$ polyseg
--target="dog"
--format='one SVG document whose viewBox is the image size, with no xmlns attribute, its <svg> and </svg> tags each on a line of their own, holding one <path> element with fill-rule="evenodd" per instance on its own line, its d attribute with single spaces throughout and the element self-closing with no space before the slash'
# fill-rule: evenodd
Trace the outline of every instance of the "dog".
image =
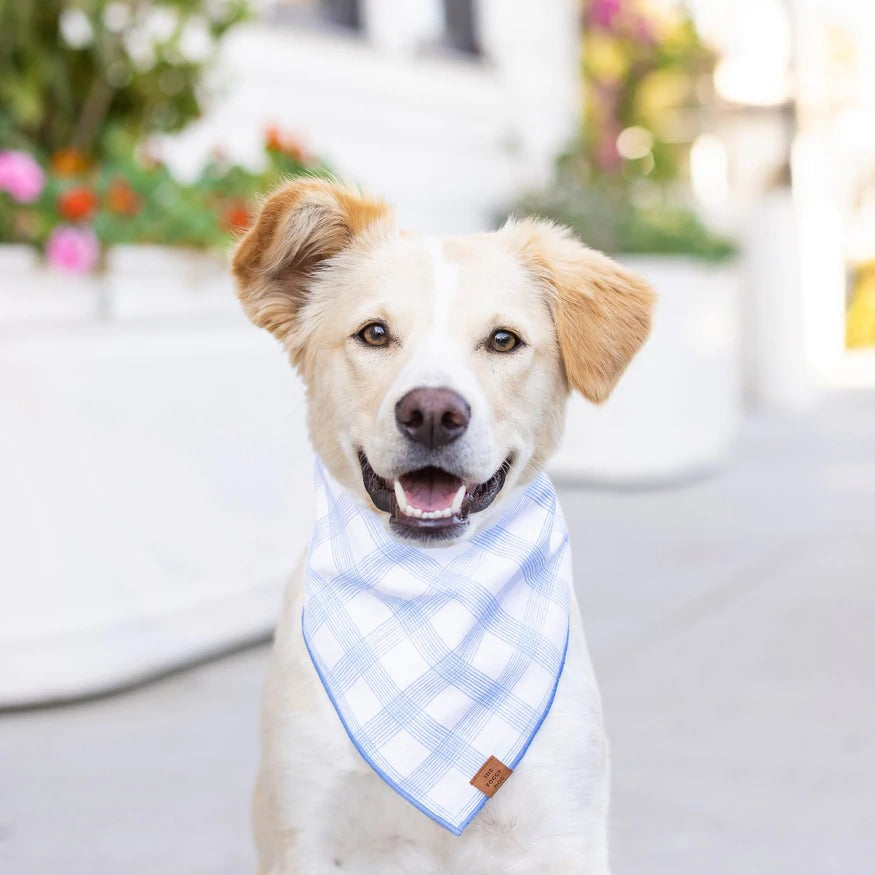
<svg viewBox="0 0 875 875">
<path fill-rule="evenodd" d="M 231 261 L 239 300 L 251 321 L 277 337 L 307 387 L 309 436 L 320 462 L 328 508 L 392 557 L 395 549 L 414 565 L 385 565 L 376 583 L 395 574 L 403 591 L 406 569 L 466 549 L 488 550 L 507 514 L 533 510 L 561 524 L 546 496 L 552 488 L 541 472 L 561 437 L 567 398 L 574 389 L 596 404 L 605 400 L 649 333 L 654 296 L 647 284 L 551 221 L 512 218 L 498 231 L 455 237 L 432 237 L 399 231 L 391 207 L 338 182 L 306 177 L 285 184 L 266 199 L 254 223 L 237 244 Z M 398 788 L 354 735 L 307 635 L 308 581 L 321 580 L 310 547 L 288 589 L 270 658 L 263 703 L 262 758 L 252 806 L 260 875 L 498 873 L 607 873 L 608 754 L 599 695 L 572 586 L 555 582 L 555 591 L 568 591 L 562 661 L 545 706 L 520 734 L 528 749 L 511 764 L 492 758 L 455 793 L 472 797 L 467 824 L 443 822 L 423 801 Z M 346 533 L 334 531 L 323 545 L 327 563 L 347 549 Z M 478 566 L 492 571 L 502 561 L 497 552 Z M 333 582 L 319 590 L 327 601 L 330 620 Z M 395 594 L 392 611 L 403 618 L 405 605 Z M 549 549 L 562 550 L 561 529 Z"/>
</svg>

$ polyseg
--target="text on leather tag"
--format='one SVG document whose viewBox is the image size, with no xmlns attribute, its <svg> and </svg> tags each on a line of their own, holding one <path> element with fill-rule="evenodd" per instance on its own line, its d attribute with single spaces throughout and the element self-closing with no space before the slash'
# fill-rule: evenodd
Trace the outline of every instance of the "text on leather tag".
<svg viewBox="0 0 875 875">
<path fill-rule="evenodd" d="M 494 756 L 490 756 L 470 781 L 470 784 L 489 797 L 493 797 L 511 774 L 513 770 L 504 764 Z"/>
</svg>

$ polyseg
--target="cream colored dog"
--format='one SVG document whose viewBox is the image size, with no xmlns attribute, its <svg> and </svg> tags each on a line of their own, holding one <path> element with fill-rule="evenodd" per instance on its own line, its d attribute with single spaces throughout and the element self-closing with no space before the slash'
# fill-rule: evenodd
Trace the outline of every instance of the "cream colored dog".
<svg viewBox="0 0 875 875">
<path fill-rule="evenodd" d="M 384 521 L 393 537 L 428 545 L 466 538 L 483 529 L 542 468 L 561 437 L 567 393 L 574 388 L 596 404 L 604 400 L 648 334 L 653 297 L 647 286 L 603 255 L 580 244 L 566 231 L 542 220 L 510 221 L 500 232 L 434 239 L 398 231 L 390 208 L 339 185 L 310 178 L 285 185 L 267 200 L 256 222 L 237 247 L 233 262 L 239 297 L 250 319 L 279 338 L 307 385 L 311 442 L 334 479 Z M 317 875 L 324 872 L 389 873 L 607 873 L 608 758 L 597 689 L 575 601 L 565 666 L 549 714 L 515 773 L 460 837 L 451 834 L 404 801 L 373 772 L 352 746 L 317 676 L 302 639 L 302 571 L 291 582 L 273 647 L 263 709 L 263 751 L 254 804 L 256 840 L 262 875 Z M 416 498 L 427 476 L 431 504 Z"/>
</svg>

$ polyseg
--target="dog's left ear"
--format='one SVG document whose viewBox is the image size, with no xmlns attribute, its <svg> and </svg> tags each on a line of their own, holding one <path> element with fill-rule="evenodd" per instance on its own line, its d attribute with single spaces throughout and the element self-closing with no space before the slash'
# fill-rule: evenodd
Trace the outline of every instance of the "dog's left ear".
<svg viewBox="0 0 875 875">
<path fill-rule="evenodd" d="M 606 400 L 629 363 L 648 337 L 655 295 L 645 282 L 604 255 L 581 244 L 569 230 L 542 220 L 510 220 L 502 231 L 530 271 L 547 289 L 553 313 L 560 350 L 569 384 L 592 402 L 600 403 Z"/>
</svg>

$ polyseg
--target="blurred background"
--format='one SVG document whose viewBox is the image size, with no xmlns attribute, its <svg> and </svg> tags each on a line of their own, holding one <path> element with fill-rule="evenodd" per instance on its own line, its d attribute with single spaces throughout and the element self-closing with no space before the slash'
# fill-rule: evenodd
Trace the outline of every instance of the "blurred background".
<svg viewBox="0 0 875 875">
<path fill-rule="evenodd" d="M 613 855 L 615 873 L 864 875 L 875 857 L 875 645 L 875 4 L 863 0 L 236 0 L 0 0 L 0 709 L 0 868 L 4 872 L 232 873 L 254 869 L 246 812 L 257 756 L 257 712 L 266 648 L 285 581 L 308 535 L 312 459 L 304 428 L 304 391 L 273 340 L 248 326 L 235 301 L 227 269 L 227 247 L 249 225 L 260 194 L 297 173 L 335 173 L 393 201 L 406 228 L 451 234 L 493 228 L 513 213 L 552 217 L 649 279 L 660 295 L 653 336 L 603 408 L 572 400 L 566 438 L 551 466 L 571 527 L 585 625 L 602 687 L 614 761 Z"/>
</svg>

